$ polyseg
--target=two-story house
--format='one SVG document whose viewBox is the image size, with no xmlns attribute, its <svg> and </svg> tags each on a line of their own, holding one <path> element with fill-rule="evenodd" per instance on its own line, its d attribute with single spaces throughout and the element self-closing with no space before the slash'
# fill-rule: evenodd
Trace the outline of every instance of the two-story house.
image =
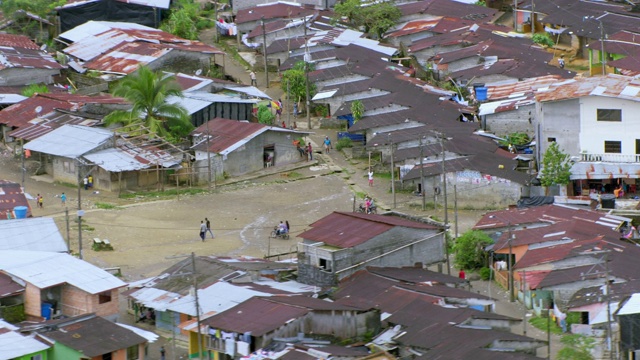
<svg viewBox="0 0 640 360">
<path fill-rule="evenodd" d="M 640 122 L 636 115 L 640 110 L 640 80 L 620 75 L 610 74 L 605 77 L 600 76 L 574 79 L 554 84 L 536 91 L 536 139 L 538 139 L 537 158 L 539 163 L 543 159 L 545 152 L 551 143 L 556 142 L 561 150 L 571 156 L 573 163 L 571 170 L 571 178 L 573 182 L 568 190 L 568 195 L 585 194 L 591 192 L 611 192 L 622 185 L 627 192 L 635 192 L 640 170 L 640 138 L 639 134 Z"/>
</svg>

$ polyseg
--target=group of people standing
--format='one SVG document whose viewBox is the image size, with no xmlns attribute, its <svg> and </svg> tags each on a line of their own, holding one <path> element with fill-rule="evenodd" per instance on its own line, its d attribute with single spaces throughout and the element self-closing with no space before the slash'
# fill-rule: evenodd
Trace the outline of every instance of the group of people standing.
<svg viewBox="0 0 640 360">
<path fill-rule="evenodd" d="M 202 242 L 204 242 L 206 237 L 207 232 L 211 234 L 211 239 L 215 238 L 215 237 L 211 229 L 211 223 L 209 219 L 205 218 L 202 222 L 201 220 L 200 229 L 200 235 Z"/>
<path fill-rule="evenodd" d="M 84 176 L 83 181 L 84 189 L 87 190 L 89 189 L 87 188 L 93 188 L 93 176 L 91 175 L 89 175 L 85 177 Z"/>
</svg>

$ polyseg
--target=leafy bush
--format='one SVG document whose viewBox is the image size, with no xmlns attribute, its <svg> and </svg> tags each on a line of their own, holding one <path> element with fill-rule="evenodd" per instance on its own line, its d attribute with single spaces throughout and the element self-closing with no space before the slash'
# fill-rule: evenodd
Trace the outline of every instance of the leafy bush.
<svg viewBox="0 0 640 360">
<path fill-rule="evenodd" d="M 509 144 L 516 145 L 523 145 L 527 144 L 531 141 L 530 140 L 529 136 L 525 133 L 517 132 L 509 134 L 505 137 L 505 141 L 500 141 L 500 144 L 504 146 L 508 146 Z"/>
<path fill-rule="evenodd" d="M 492 239 L 482 231 L 473 230 L 469 230 L 457 239 L 454 249 L 455 257 L 455 262 L 458 267 L 462 269 L 477 269 L 483 267 L 486 262 L 486 252 L 484 251 L 484 247 L 493 243 Z"/>
<path fill-rule="evenodd" d="M 49 93 L 49 91 L 48 87 L 44 84 L 31 84 L 22 90 L 22 95 L 26 97 L 30 97 L 34 95 L 36 93 L 44 94 L 45 93 Z"/>
<path fill-rule="evenodd" d="M 341 150 L 344 148 L 352 148 L 353 146 L 352 140 L 349 138 L 342 138 L 338 140 L 336 144 L 336 150 L 340 151 Z"/>
<path fill-rule="evenodd" d="M 551 47 L 555 44 L 551 38 L 548 33 L 544 32 L 546 33 L 537 33 L 532 36 L 532 40 L 534 43 L 542 45 L 547 47 Z"/>
<path fill-rule="evenodd" d="M 482 280 L 490 280 L 494 278 L 493 273 L 492 275 L 493 270 L 491 268 L 487 267 L 484 267 L 480 269 L 479 274 Z"/>
<path fill-rule="evenodd" d="M 257 112 L 258 121 L 259 123 L 268 125 L 272 125 L 273 121 L 275 117 L 271 111 L 271 109 L 264 105 L 260 105 L 258 108 L 258 114 Z"/>
</svg>

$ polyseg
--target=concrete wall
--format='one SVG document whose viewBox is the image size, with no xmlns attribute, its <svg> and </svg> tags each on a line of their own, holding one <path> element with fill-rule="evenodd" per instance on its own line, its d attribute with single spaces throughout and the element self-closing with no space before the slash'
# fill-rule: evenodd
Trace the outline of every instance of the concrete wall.
<svg viewBox="0 0 640 360">
<path fill-rule="evenodd" d="M 26 283 L 25 291 L 24 296 L 24 310 L 27 317 L 34 317 L 41 320 L 41 294 L 40 289 L 29 283 Z"/>
<path fill-rule="evenodd" d="M 537 131 L 537 149 L 539 153 L 538 164 L 550 144 L 549 138 L 555 138 L 561 150 L 571 155 L 575 155 L 579 154 L 581 149 L 580 138 L 580 120 L 581 112 L 579 99 L 572 99 L 563 101 L 553 102 L 537 103 L 536 108 L 536 118 L 539 123 Z"/>
<path fill-rule="evenodd" d="M 458 208 L 487 209 L 502 208 L 514 204 L 521 196 L 524 185 L 507 180 L 494 175 L 483 174 L 474 170 L 470 170 L 447 174 L 447 200 L 450 207 L 454 204 L 454 184 L 456 185 L 457 191 Z M 424 180 L 426 195 L 426 202 L 433 203 L 442 203 L 443 189 L 442 176 L 438 175 L 437 176 L 425 177 Z M 416 186 L 420 183 L 420 179 L 405 181 L 405 188 L 408 186 Z M 440 188 L 440 193 L 434 197 L 434 187 Z M 496 173 L 500 172 L 497 168 Z"/>
<path fill-rule="evenodd" d="M 530 104 L 532 105 L 520 106 L 514 110 L 485 115 L 486 130 L 492 132 L 501 137 L 517 132 L 526 133 L 531 138 L 533 138 L 535 134 L 534 117 L 535 119 L 535 104 Z"/>
<path fill-rule="evenodd" d="M 53 77 L 60 74 L 60 69 L 46 69 L 24 68 L 6 68 L 0 71 L 0 86 L 19 86 L 37 83 L 42 83 L 49 84 L 53 83 Z"/>
<path fill-rule="evenodd" d="M 588 153 L 593 153 L 600 154 L 604 153 L 604 141 L 621 141 L 622 149 L 621 154 L 630 155 L 636 155 L 635 141 L 640 138 L 638 131 L 640 128 L 640 119 L 637 114 L 640 114 L 640 102 L 606 97 L 592 96 L 581 98 L 579 117 L 580 115 L 579 151 L 585 150 Z M 618 109 L 622 110 L 622 121 L 618 122 L 604 121 L 597 121 L 597 109 Z M 572 152 L 571 155 L 577 155 Z"/>
<path fill-rule="evenodd" d="M 414 266 L 416 263 L 431 264 L 444 261 L 443 234 L 436 235 L 437 231 L 402 227 L 395 227 L 380 235 L 376 236 L 364 243 L 351 248 L 334 251 L 330 251 L 310 246 L 302 246 L 305 251 L 298 251 L 298 282 L 318 286 L 332 286 L 338 281 L 347 277 L 367 266 L 392 267 Z M 321 268 L 319 262 L 321 258 L 328 261 L 330 268 L 326 270 Z M 399 249 L 404 245 L 415 242 L 422 239 L 427 239 L 405 248 Z M 350 269 L 351 266 L 365 262 L 365 263 Z"/>
</svg>

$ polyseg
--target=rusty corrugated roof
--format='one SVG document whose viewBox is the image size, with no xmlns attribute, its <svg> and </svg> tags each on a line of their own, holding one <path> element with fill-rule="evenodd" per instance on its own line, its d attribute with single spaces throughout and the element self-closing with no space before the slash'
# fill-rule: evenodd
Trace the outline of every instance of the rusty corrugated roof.
<svg viewBox="0 0 640 360">
<path fill-rule="evenodd" d="M 636 79 L 628 76 L 613 74 L 608 74 L 605 76 L 598 76 L 577 78 L 561 82 L 551 84 L 547 87 L 537 89 L 535 95 L 537 102 L 558 101 L 572 99 L 588 96 L 597 96 L 624 99 L 635 101 L 640 101 L 640 79 Z"/>
<path fill-rule="evenodd" d="M 16 48 L 39 50 L 41 47 L 34 42 L 28 37 L 24 35 L 8 34 L 0 34 L 0 46 Z"/>
<path fill-rule="evenodd" d="M 11 213 L 12 219 L 14 215 L 12 212 L 16 206 L 25 206 L 28 208 L 27 217 L 32 217 L 31 207 L 26 197 L 20 184 L 4 180 L 0 180 L 0 220 L 8 219 L 8 214 Z"/>
<path fill-rule="evenodd" d="M 297 236 L 301 238 L 312 241 L 323 242 L 328 245 L 344 248 L 349 248 L 363 243 L 397 226 L 429 230 L 434 230 L 438 229 L 434 225 L 409 220 L 395 216 L 353 213 L 347 212 L 334 212 L 311 224 L 312 229 L 306 231 Z"/>
<path fill-rule="evenodd" d="M 55 110 L 42 116 L 37 117 L 29 121 L 27 125 L 13 131 L 8 134 L 17 139 L 22 139 L 30 141 L 50 132 L 66 124 L 93 126 L 100 123 L 100 119 L 88 118 L 79 115 L 67 113 Z"/>
</svg>

